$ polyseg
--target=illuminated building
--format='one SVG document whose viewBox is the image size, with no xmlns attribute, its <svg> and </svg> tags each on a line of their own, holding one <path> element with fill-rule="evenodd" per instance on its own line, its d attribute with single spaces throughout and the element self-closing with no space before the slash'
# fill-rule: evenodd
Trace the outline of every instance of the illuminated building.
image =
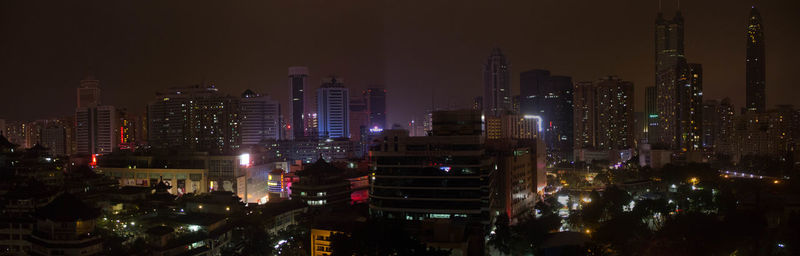
<svg viewBox="0 0 800 256">
<path fill-rule="evenodd" d="M 169 150 L 192 151 L 203 151 L 216 154 L 234 153 L 238 148 L 240 141 L 239 130 L 240 126 L 239 113 L 239 98 L 222 94 L 213 84 L 205 84 L 186 87 L 174 87 L 156 95 L 156 100 L 148 104 L 148 141 L 154 150 L 160 151 Z"/>
<path fill-rule="evenodd" d="M 307 67 L 289 67 L 288 77 L 288 81 L 290 89 L 291 104 L 289 110 L 291 120 L 288 125 L 294 129 L 290 134 L 292 135 L 291 139 L 307 136 L 303 129 L 305 127 L 304 116 L 310 113 L 311 109 L 307 104 L 311 103 L 307 101 L 305 93 L 308 88 L 308 81 L 309 73 Z"/>
<path fill-rule="evenodd" d="M 748 111 L 734 119 L 735 134 L 734 155 L 734 160 L 742 156 L 753 155 L 780 156 L 785 156 L 791 150 L 794 143 L 793 136 L 796 123 L 800 117 L 791 105 L 779 105 L 777 109 L 760 112 L 752 111 Z"/>
<path fill-rule="evenodd" d="M 484 90 L 483 101 L 484 105 L 483 109 L 487 115 L 498 116 L 506 112 L 511 110 L 510 81 L 511 83 L 510 72 L 510 67 L 508 61 L 499 48 L 494 48 L 483 68 L 483 76 Z"/>
<path fill-rule="evenodd" d="M 117 124 L 116 109 L 112 106 L 96 106 L 94 107 L 82 107 L 77 109 L 75 118 L 76 122 L 76 137 L 77 153 L 85 155 L 106 154 L 113 152 L 117 145 L 118 139 L 116 136 L 118 128 Z"/>
<path fill-rule="evenodd" d="M 304 120 L 304 125 L 302 129 L 304 130 L 305 137 L 309 137 L 318 138 L 319 132 L 319 120 L 318 116 L 316 112 L 312 112 L 314 113 L 306 113 Z"/>
<path fill-rule="evenodd" d="M 323 81 L 322 85 L 317 91 L 317 101 L 318 129 L 320 138 L 350 138 L 349 129 L 350 131 L 349 122 L 349 89 L 345 87 L 342 82 L 335 77 L 331 77 Z"/>
<path fill-rule="evenodd" d="M 35 211 L 36 225 L 29 239 L 31 246 L 30 254 L 35 255 L 98 255 L 104 253 L 103 240 L 95 231 L 96 220 L 101 214 L 100 210 L 89 206 L 70 194 L 66 193 L 59 196 L 45 206 Z"/>
<path fill-rule="evenodd" d="M 536 115 L 542 118 L 544 130 L 543 137 L 551 156 L 558 162 L 569 162 L 573 160 L 574 128 L 573 120 L 574 110 L 573 104 L 574 96 L 574 86 L 570 76 L 552 76 L 548 70 L 535 69 L 520 74 L 520 110 L 522 115 Z"/>
<path fill-rule="evenodd" d="M 367 104 L 367 108 L 369 112 L 369 123 L 368 127 L 377 127 L 381 129 L 387 129 L 386 124 L 386 90 L 383 88 L 375 87 L 371 87 L 363 92 Z"/>
<path fill-rule="evenodd" d="M 350 183 L 345 177 L 344 170 L 332 165 L 319 158 L 315 163 L 306 166 L 301 170 L 295 173 L 298 178 L 298 182 L 293 182 L 291 186 L 291 199 L 298 199 L 304 201 L 311 207 L 317 208 L 322 207 L 339 207 L 349 205 L 350 201 Z"/>
<path fill-rule="evenodd" d="M 615 150 L 630 149 L 635 146 L 634 133 L 633 99 L 634 86 L 632 82 L 622 80 L 614 76 L 607 76 L 595 82 L 578 82 L 575 86 L 575 130 L 576 138 L 574 142 L 576 150 L 582 149 L 601 150 Z"/>
<path fill-rule="evenodd" d="M 766 110 L 766 95 L 765 84 L 766 78 L 765 71 L 766 71 L 764 34 L 762 20 L 758 10 L 754 5 L 751 9 L 747 27 L 746 69 L 746 108 L 753 111 L 762 112 Z"/>
<path fill-rule="evenodd" d="M 409 137 L 407 130 L 385 130 L 379 143 L 373 146 L 370 151 L 374 171 L 369 203 L 370 213 L 373 217 L 400 220 L 413 221 L 431 219 L 450 219 L 485 224 L 489 223 L 490 175 L 493 170 L 490 157 L 485 153 L 480 112 L 469 110 L 459 111 L 438 111 L 433 113 L 433 128 L 431 136 L 417 137 Z"/>
<path fill-rule="evenodd" d="M 94 107 L 100 105 L 100 94 L 99 81 L 91 75 L 87 75 L 87 77 L 80 81 L 80 85 L 77 90 L 77 108 L 90 107 Z"/>
<path fill-rule="evenodd" d="M 715 135 L 714 142 L 715 151 L 727 155 L 733 155 L 735 148 L 735 109 L 731 102 L 731 98 L 725 98 L 719 102 L 716 115 L 718 119 L 718 134 Z"/>
<path fill-rule="evenodd" d="M 141 122 L 139 117 L 130 113 L 124 109 L 118 109 L 117 116 L 118 116 L 119 128 L 115 134 L 115 138 L 118 138 L 118 144 L 120 149 L 130 150 L 135 149 L 140 142 L 139 140 L 143 139 L 139 130 L 141 129 Z"/>
<path fill-rule="evenodd" d="M 486 139 L 490 140 L 509 139 L 528 139 L 539 138 L 540 132 L 543 132 L 542 123 L 542 118 L 538 116 L 514 114 L 504 114 L 498 117 L 488 116 L 484 116 L 485 122 L 485 130 Z"/>
<path fill-rule="evenodd" d="M 280 134 L 280 107 L 279 103 L 268 96 L 255 93 L 248 89 L 242 95 L 240 107 L 239 117 L 241 121 L 240 126 L 241 145 L 255 145 L 264 140 L 276 140 L 281 139 Z"/>
<path fill-rule="evenodd" d="M 483 109 L 483 97 L 481 96 L 477 96 L 473 98 L 473 103 L 472 108 L 473 110 L 482 111 Z"/>
<path fill-rule="evenodd" d="M 491 141 L 487 141 L 487 154 L 493 156 L 497 167 L 492 178 L 492 192 L 491 207 L 495 214 L 499 212 L 507 214 L 512 225 L 517 223 L 521 219 L 531 215 L 538 198 L 543 197 L 546 184 L 546 153 L 544 144 L 541 139 L 536 138 L 532 139 L 514 140 L 508 139 Z"/>
</svg>

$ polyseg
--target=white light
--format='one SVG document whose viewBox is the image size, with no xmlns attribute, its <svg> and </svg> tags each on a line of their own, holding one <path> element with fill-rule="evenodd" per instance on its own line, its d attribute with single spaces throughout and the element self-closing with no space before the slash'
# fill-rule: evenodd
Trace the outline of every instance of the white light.
<svg viewBox="0 0 800 256">
<path fill-rule="evenodd" d="M 239 159 L 240 165 L 245 165 L 245 166 L 250 164 L 250 154 L 248 153 L 244 153 L 239 156 Z"/>
<path fill-rule="evenodd" d="M 539 132 L 542 132 L 542 124 L 543 120 L 540 116 L 534 115 L 524 115 L 523 117 L 526 119 L 536 119 L 537 121 L 537 128 Z"/>
<path fill-rule="evenodd" d="M 201 228 L 197 225 L 189 225 L 188 228 L 190 231 L 195 232 L 199 230 Z"/>
</svg>

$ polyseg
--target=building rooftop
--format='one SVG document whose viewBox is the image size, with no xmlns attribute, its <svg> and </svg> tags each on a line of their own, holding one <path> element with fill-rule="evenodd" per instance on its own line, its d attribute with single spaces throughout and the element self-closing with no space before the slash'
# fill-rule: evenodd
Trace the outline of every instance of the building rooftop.
<svg viewBox="0 0 800 256">
<path fill-rule="evenodd" d="M 100 214 L 100 210 L 96 208 L 90 207 L 73 195 L 68 193 L 64 193 L 56 197 L 52 202 L 41 208 L 37 209 L 36 216 L 38 217 L 55 221 L 66 222 L 82 221 L 96 219 Z"/>
</svg>

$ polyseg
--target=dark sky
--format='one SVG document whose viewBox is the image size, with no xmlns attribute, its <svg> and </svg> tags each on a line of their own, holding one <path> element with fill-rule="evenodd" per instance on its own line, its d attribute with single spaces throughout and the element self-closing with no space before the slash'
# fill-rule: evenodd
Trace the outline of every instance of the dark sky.
<svg viewBox="0 0 800 256">
<path fill-rule="evenodd" d="M 280 99 L 286 111 L 288 90 L 286 78 L 288 65 L 306 65 L 310 68 L 312 85 L 316 87 L 325 75 L 338 74 L 349 88 L 360 90 L 371 84 L 384 84 L 388 91 L 388 114 L 390 123 L 406 123 L 413 117 L 419 118 L 430 105 L 432 90 L 437 106 L 467 106 L 473 97 L 481 94 L 481 68 L 492 47 L 501 47 L 512 63 L 513 91 L 518 92 L 518 72 L 536 68 L 550 69 L 554 74 L 572 76 L 574 81 L 593 80 L 612 73 L 636 84 L 637 111 L 643 106 L 643 88 L 654 84 L 653 22 L 658 9 L 658 1 L 580 1 L 574 0 L 424 1 L 370 0 L 336 1 L 320 0 L 260 1 L 56 1 L 0 0 L 0 119 L 34 119 L 73 114 L 77 83 L 90 69 L 102 82 L 102 102 L 141 113 L 156 91 L 172 86 L 185 86 L 206 80 L 215 82 L 222 91 L 238 95 L 248 87 Z M 732 98 L 737 108 L 743 105 L 744 95 L 745 26 L 752 1 L 733 0 L 683 1 L 680 7 L 686 20 L 686 56 L 689 61 L 704 64 L 704 99 Z M 765 22 L 767 54 L 767 104 L 800 104 L 796 63 L 800 58 L 800 0 L 762 0 L 757 2 Z M 676 1 L 663 0 L 663 11 L 671 18 L 677 6 Z"/>
</svg>

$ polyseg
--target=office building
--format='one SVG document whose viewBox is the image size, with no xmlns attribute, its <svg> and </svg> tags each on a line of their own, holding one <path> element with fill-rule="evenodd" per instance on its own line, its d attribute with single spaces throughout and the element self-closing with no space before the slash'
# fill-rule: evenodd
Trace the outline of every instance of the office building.
<svg viewBox="0 0 800 256">
<path fill-rule="evenodd" d="M 323 81 L 322 85 L 317 91 L 317 110 L 319 138 L 350 138 L 349 133 L 350 129 L 349 124 L 349 89 L 345 87 L 342 82 L 335 77 L 329 77 Z"/>
<path fill-rule="evenodd" d="M 92 107 L 81 107 L 76 110 L 75 121 L 75 129 L 77 154 L 85 155 L 106 154 L 113 152 L 115 150 L 118 141 L 116 136 L 118 127 L 117 124 L 117 112 L 113 106 L 96 106 Z"/>
<path fill-rule="evenodd" d="M 63 156 L 67 155 L 67 132 L 64 126 L 54 124 L 50 124 L 41 130 L 41 138 L 40 142 L 42 146 L 48 148 L 50 153 L 57 156 Z"/>
<path fill-rule="evenodd" d="M 714 147 L 715 149 L 717 136 L 720 132 L 720 121 L 719 110 L 720 106 L 719 101 L 715 100 L 707 100 L 703 103 L 702 118 L 702 144 L 703 148 L 710 149 L 713 151 Z"/>
<path fill-rule="evenodd" d="M 386 129 L 390 128 L 386 126 L 386 91 L 384 88 L 374 87 L 370 87 L 363 93 L 366 101 L 369 113 L 369 127 L 374 128 L 376 127 L 380 129 Z"/>
<path fill-rule="evenodd" d="M 748 17 L 747 32 L 746 65 L 746 109 L 751 111 L 762 112 L 766 110 L 766 89 L 765 85 L 766 77 L 765 70 L 766 72 L 764 35 L 762 19 L 758 10 L 754 5 L 751 9 L 749 19 Z"/>
<path fill-rule="evenodd" d="M 289 116 L 291 121 L 288 124 L 289 129 L 293 129 L 291 133 L 292 139 L 307 136 L 303 128 L 305 127 L 304 116 L 312 109 L 307 105 L 311 102 L 307 102 L 305 92 L 307 91 L 308 87 L 309 72 L 307 67 L 289 67 L 289 73 L 288 73 L 290 92 L 291 101 L 289 110 L 290 112 Z"/>
<path fill-rule="evenodd" d="M 573 105 L 574 87 L 570 76 L 552 76 L 549 71 L 536 69 L 520 73 L 520 110 L 523 115 L 534 115 L 542 117 L 544 132 L 544 138 L 549 154 L 555 162 L 569 162 L 573 161 L 574 127 L 573 121 L 574 109 Z"/>
<path fill-rule="evenodd" d="M 659 118 L 657 105 L 658 103 L 657 91 L 655 86 L 649 86 L 645 88 L 645 116 L 646 124 L 645 137 L 647 139 L 643 142 L 647 144 L 657 142 L 659 137 L 659 127 L 658 129 Z"/>
<path fill-rule="evenodd" d="M 382 139 L 370 151 L 374 168 L 373 184 L 370 193 L 370 212 L 373 217 L 402 220 L 448 219 L 488 224 L 490 219 L 489 204 L 490 177 L 493 169 L 492 161 L 483 149 L 484 141 L 481 129 L 481 114 L 476 111 L 438 111 L 433 113 L 433 130 L 431 136 L 419 137 L 409 137 L 407 130 L 385 130 Z"/>
<path fill-rule="evenodd" d="M 370 125 L 370 118 L 371 114 L 368 108 L 368 101 L 364 95 L 356 95 L 358 96 L 351 97 L 349 103 L 350 115 L 349 113 L 350 125 L 350 136 L 351 140 L 357 141 L 361 141 L 364 136 L 368 135 L 368 131 L 374 127 Z M 380 128 L 377 125 L 373 128 L 378 129 L 382 129 L 382 125 Z"/>
<path fill-rule="evenodd" d="M 498 116 L 506 112 L 511 110 L 510 65 L 505 56 L 499 48 L 494 48 L 483 68 L 484 90 L 483 101 L 484 105 L 483 109 L 487 115 Z"/>
<path fill-rule="evenodd" d="M 159 150 L 202 151 L 217 154 L 233 153 L 237 150 L 240 142 L 239 98 L 223 94 L 212 84 L 205 84 L 186 87 L 174 87 L 157 94 L 155 101 L 148 104 L 148 141 L 154 150 Z"/>
<path fill-rule="evenodd" d="M 277 140 L 281 139 L 280 134 L 280 104 L 266 95 L 261 95 L 248 89 L 242 95 L 239 114 L 240 124 L 241 145 L 254 145 L 258 144 L 263 140 Z"/>
<path fill-rule="evenodd" d="M 291 187 L 291 198 L 301 200 L 306 203 L 311 207 L 317 208 L 322 207 L 341 207 L 349 205 L 350 199 L 350 182 L 345 178 L 344 170 L 332 165 L 321 159 L 314 163 L 305 167 L 296 173 L 298 181 L 293 183 Z"/>
</svg>

